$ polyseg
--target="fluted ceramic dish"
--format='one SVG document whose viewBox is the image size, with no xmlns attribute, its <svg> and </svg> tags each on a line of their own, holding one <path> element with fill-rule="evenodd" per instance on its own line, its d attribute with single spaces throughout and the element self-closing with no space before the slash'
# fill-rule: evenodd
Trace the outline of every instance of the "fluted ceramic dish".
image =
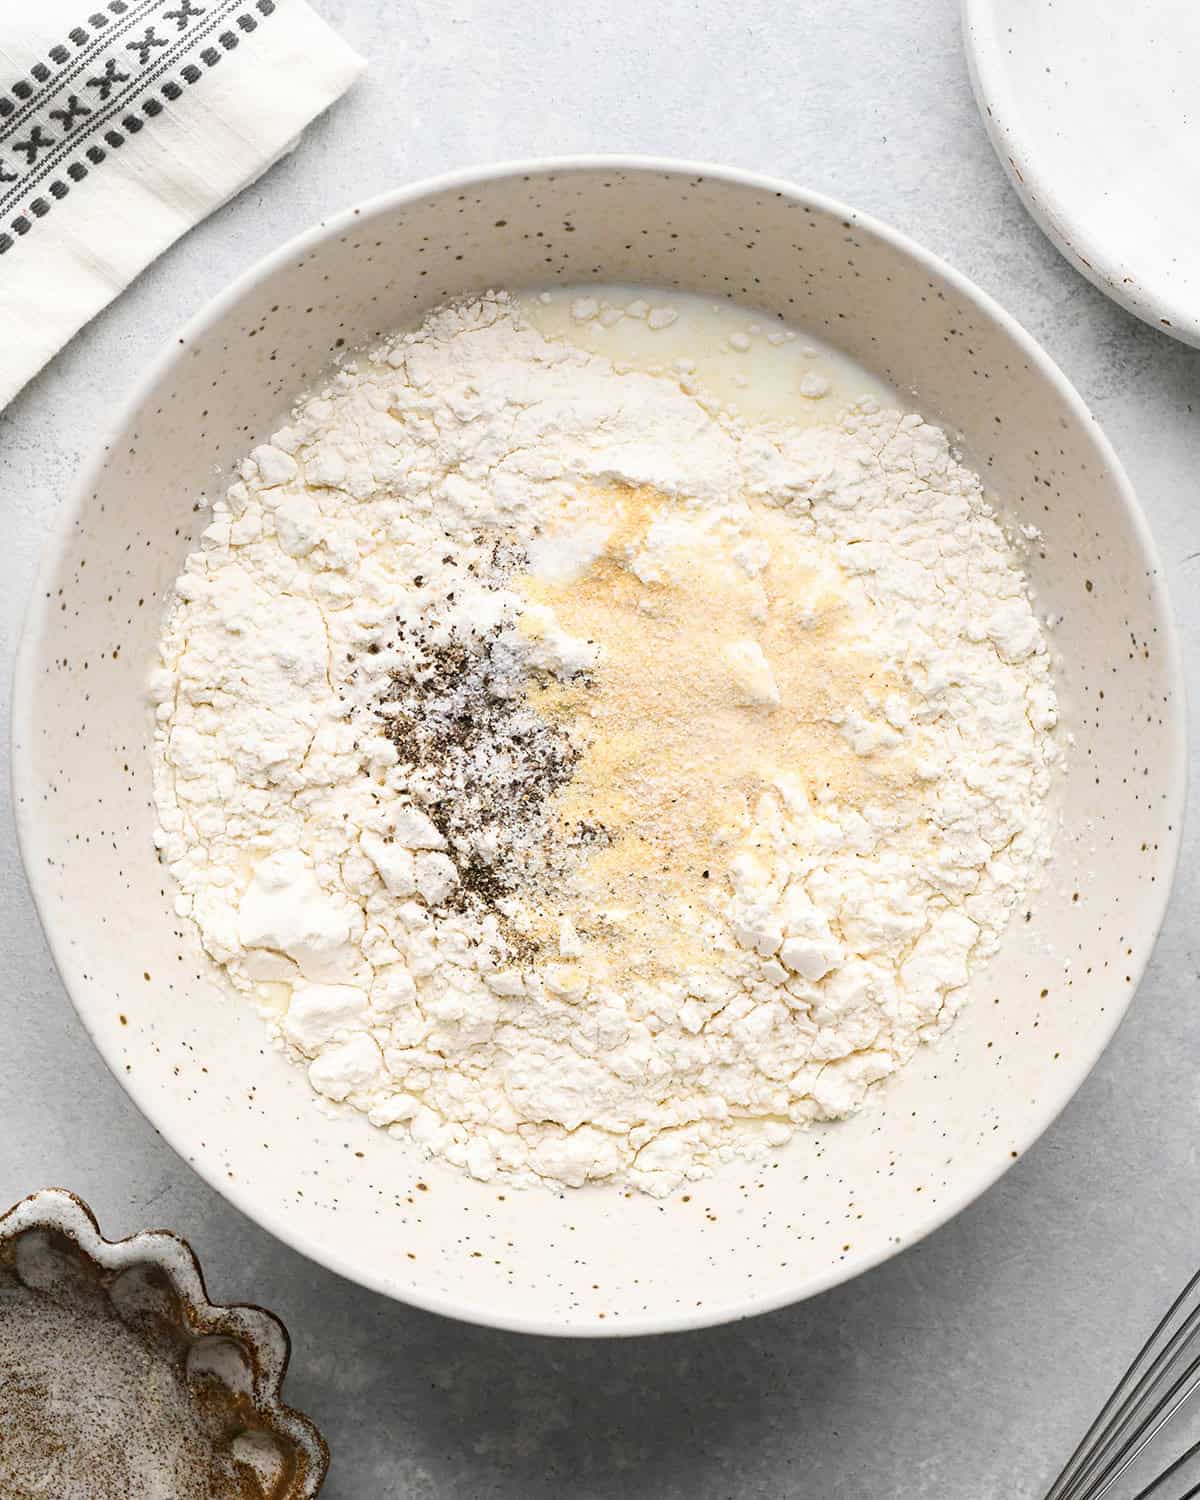
<svg viewBox="0 0 1200 1500">
<path fill-rule="evenodd" d="M 326 1446 L 312 1423 L 282 1402 L 281 1389 L 289 1352 L 288 1334 L 275 1316 L 256 1306 L 217 1306 L 209 1302 L 196 1258 L 184 1240 L 163 1231 L 145 1232 L 115 1243 L 104 1240 L 88 1207 L 69 1192 L 50 1188 L 25 1199 L 0 1217 L 0 1496 L 65 1500 L 309 1500 L 318 1493 L 329 1461 Z"/>
<path fill-rule="evenodd" d="M 1159 928 L 1174 867 L 1184 790 L 1183 703 L 1177 649 L 1158 563 L 1142 516 L 1111 448 L 1061 371 L 997 305 L 946 265 L 887 227 L 807 190 L 718 168 L 637 160 L 585 159 L 489 168 L 403 189 L 322 224 L 259 264 L 190 323 L 141 382 L 81 475 L 46 556 L 21 651 L 14 705 L 14 761 L 21 848 L 56 961 L 86 1026 L 121 1082 L 175 1148 L 238 1207 L 300 1251 L 380 1292 L 460 1317 L 536 1332 L 615 1335 L 699 1326 L 765 1310 L 830 1287 L 914 1242 L 984 1190 L 1054 1118 L 1090 1069 L 1126 1008 Z M 663 1202 L 595 1188 L 557 1194 L 479 1183 L 354 1118 L 329 1118 L 317 1108 L 304 1075 L 272 1049 L 256 1012 L 222 985 L 172 906 L 172 885 L 154 855 L 146 684 L 169 587 L 205 521 L 195 497 L 217 492 L 213 465 L 230 466 L 278 426 L 291 399 L 349 351 L 466 292 L 593 279 L 632 281 L 732 298 L 809 327 L 905 390 L 906 401 L 953 429 L 1011 517 L 1042 530 L 1030 564 L 1041 607 L 1054 615 L 1065 733 L 1075 737 L 1061 800 L 1063 827 L 1049 884 L 1014 921 L 1000 955 L 973 982 L 970 1003 L 942 1046 L 923 1051 L 860 1118 L 808 1132 L 762 1163 L 739 1163 Z"/>
</svg>

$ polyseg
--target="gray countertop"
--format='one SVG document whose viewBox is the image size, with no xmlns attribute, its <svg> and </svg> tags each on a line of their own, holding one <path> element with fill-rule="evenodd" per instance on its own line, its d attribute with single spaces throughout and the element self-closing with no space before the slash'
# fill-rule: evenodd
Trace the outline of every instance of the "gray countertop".
<svg viewBox="0 0 1200 1500">
<path fill-rule="evenodd" d="M 288 1395 L 321 1424 L 335 1452 L 330 1498 L 625 1497 L 690 1500 L 760 1497 L 884 1496 L 987 1500 L 1039 1494 L 1153 1319 L 1200 1260 L 1197 961 L 1196 820 L 1190 820 L 1171 913 L 1131 1013 L 1092 1077 L 1046 1136 L 988 1195 L 931 1238 L 871 1274 L 805 1305 L 716 1331 L 629 1342 L 556 1342 L 465 1327 L 380 1299 L 310 1264 L 244 1220 L 181 1164 L 129 1102 L 84 1035 L 47 956 L 9 829 L 0 863 L 0 908 L 6 971 L 0 1002 L 0 1206 L 51 1182 L 82 1193 L 111 1236 L 151 1225 L 178 1228 L 198 1250 L 215 1298 L 262 1300 L 286 1320 L 296 1344 Z M 954 1 L 658 0 L 524 7 L 483 0 L 317 0 L 320 10 L 372 63 L 365 81 L 310 130 L 294 154 L 169 251 L 0 415 L 3 671 L 10 669 L 40 546 L 78 463 L 170 330 L 258 257 L 327 212 L 410 179 L 482 161 L 589 150 L 704 158 L 789 177 L 886 219 L 943 256 L 999 299 L 1057 359 L 1099 416 L 1129 470 L 1164 555 L 1192 680 L 1200 646 L 1200 353 L 1171 342 L 1110 304 L 1061 260 L 1023 212 L 991 152 L 969 91 Z"/>
</svg>

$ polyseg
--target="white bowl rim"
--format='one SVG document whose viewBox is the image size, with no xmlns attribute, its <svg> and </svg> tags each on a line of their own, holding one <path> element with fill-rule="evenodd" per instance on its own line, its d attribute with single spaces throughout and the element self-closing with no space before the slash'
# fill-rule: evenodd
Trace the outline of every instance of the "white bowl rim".
<svg viewBox="0 0 1200 1500">
<path fill-rule="evenodd" d="M 1155 289 L 1155 285 L 1138 278 L 1133 292 L 1126 278 L 1132 267 L 1112 257 L 1102 242 L 1083 233 L 1065 211 L 1057 218 L 1062 203 L 1051 179 L 1037 166 L 1037 151 L 1021 128 L 1021 116 L 1009 88 L 999 53 L 984 37 L 997 0 L 962 0 L 962 35 L 969 75 L 980 116 L 995 153 L 1027 212 L 1063 257 L 1104 295 L 1159 332 L 1190 345 L 1200 347 L 1200 311 Z M 1077 236 L 1068 239 L 1067 229 Z"/>
<path fill-rule="evenodd" d="M 705 1307 L 634 1316 L 600 1330 L 506 1312 L 451 1295 L 413 1288 L 400 1293 L 381 1276 L 348 1264 L 336 1248 L 315 1244 L 288 1223 L 283 1212 L 252 1201 L 252 1193 L 204 1158 L 161 1111 L 140 1099 L 136 1075 L 128 1076 L 114 1046 L 108 1048 L 89 1022 L 88 1006 L 65 979 L 66 955 L 45 917 L 51 908 L 40 867 L 33 859 L 34 803 L 21 795 L 32 779 L 31 751 L 15 730 L 33 696 L 36 673 L 35 646 L 46 610 L 47 585 L 103 469 L 110 443 L 168 370 L 180 346 L 202 333 L 245 293 L 308 248 L 352 227 L 362 216 L 439 193 L 520 176 L 608 171 L 700 177 L 802 201 L 825 213 L 853 222 L 948 282 L 984 315 L 998 323 L 1092 433 L 1152 572 L 1150 584 L 1162 625 L 1161 650 L 1173 692 L 1171 807 L 1171 831 L 1166 863 L 1171 877 L 1158 885 L 1152 917 L 1155 940 L 1161 931 L 1178 864 L 1188 776 L 1186 698 L 1179 641 L 1157 547 L 1117 454 L 1073 384 L 1027 331 L 988 294 L 940 258 L 889 225 L 825 195 L 780 178 L 693 160 L 633 154 L 581 154 L 572 156 L 520 159 L 456 170 L 378 194 L 322 220 L 257 261 L 176 330 L 134 386 L 84 464 L 44 547 L 17 655 L 12 702 L 11 772 L 18 845 L 50 953 L 79 1018 L 113 1075 L 166 1142 L 219 1195 L 283 1243 L 331 1271 L 384 1296 L 466 1322 L 539 1336 L 628 1337 L 708 1328 L 792 1305 L 847 1281 L 911 1247 L 964 1210 L 996 1182 L 1057 1118 L 1091 1071 L 1129 1007 L 1154 946 L 1148 943 L 1121 1005 L 1113 1006 L 1061 1074 L 1064 1084 L 1014 1139 L 1014 1155 L 980 1172 L 956 1192 L 941 1200 L 925 1222 L 880 1249 L 855 1255 L 792 1288 Z"/>
</svg>

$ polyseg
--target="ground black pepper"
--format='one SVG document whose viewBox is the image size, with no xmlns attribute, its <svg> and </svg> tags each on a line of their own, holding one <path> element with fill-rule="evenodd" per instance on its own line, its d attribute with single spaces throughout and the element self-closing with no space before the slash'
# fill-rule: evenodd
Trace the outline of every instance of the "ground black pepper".
<svg viewBox="0 0 1200 1500">
<path fill-rule="evenodd" d="M 401 627 L 409 645 L 416 645 L 416 666 L 392 673 L 388 691 L 377 709 L 415 796 L 446 841 L 461 877 L 452 902 L 459 908 L 494 909 L 505 896 L 563 870 L 575 848 L 605 840 L 604 829 L 585 824 L 566 832 L 557 824 L 551 803 L 555 793 L 569 781 L 580 753 L 567 730 L 544 719 L 526 701 L 523 688 L 526 675 L 509 634 L 500 626 L 483 635 L 458 630 L 440 631 L 436 640 L 415 639 Z"/>
</svg>

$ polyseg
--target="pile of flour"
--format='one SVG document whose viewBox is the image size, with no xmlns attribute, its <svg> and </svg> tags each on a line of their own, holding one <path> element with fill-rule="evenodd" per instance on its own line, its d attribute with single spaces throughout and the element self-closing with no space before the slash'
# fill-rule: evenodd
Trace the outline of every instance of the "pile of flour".
<svg viewBox="0 0 1200 1500">
<path fill-rule="evenodd" d="M 153 682 L 158 846 L 208 953 L 251 998 L 318 1093 L 486 1180 L 615 1183 L 662 1195 L 731 1158 L 785 1143 L 796 1126 L 856 1112 L 874 1085 L 945 1029 L 1050 851 L 1056 708 L 1048 653 L 1018 559 L 970 473 L 935 427 L 865 402 L 828 427 L 741 423 L 677 376 L 617 371 L 607 359 L 542 337 L 503 294 L 441 311 L 300 402 L 290 423 L 246 459 L 177 582 Z M 636 628 L 610 640 L 563 625 L 572 590 L 605 566 L 649 622 L 696 599 L 696 557 L 742 602 L 728 635 L 720 597 L 695 645 L 713 723 L 743 724 L 759 758 L 745 762 L 693 887 L 636 884 L 635 827 L 587 811 L 624 806 L 601 708 L 645 703 Z M 807 629 L 826 630 L 843 671 L 789 677 L 762 643 Z M 722 773 L 719 746 L 693 760 L 685 732 L 675 761 L 658 756 L 654 797 L 677 771 L 682 799 Z M 767 753 L 791 724 L 817 747 L 804 764 L 773 764 Z M 607 896 L 589 872 L 620 868 L 621 891 L 652 890 L 656 914 Z M 609 690 L 623 661 L 625 698 Z"/>
</svg>

